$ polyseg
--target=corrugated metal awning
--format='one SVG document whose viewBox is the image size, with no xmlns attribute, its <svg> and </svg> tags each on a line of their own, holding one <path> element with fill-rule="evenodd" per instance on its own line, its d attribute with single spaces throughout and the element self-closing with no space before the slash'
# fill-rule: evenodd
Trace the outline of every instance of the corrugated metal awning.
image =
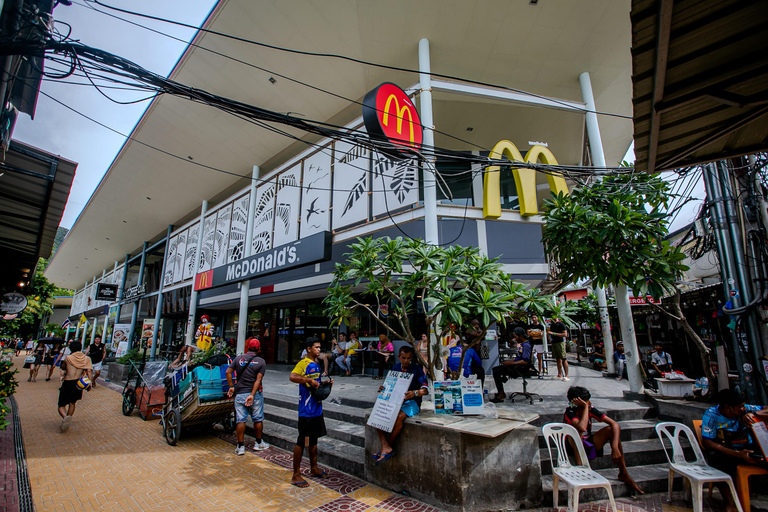
<svg viewBox="0 0 768 512">
<path fill-rule="evenodd" d="M 640 171 L 661 171 L 768 150 L 768 5 L 763 1 L 720 0 L 632 0 L 632 40 L 635 165 Z"/>
</svg>

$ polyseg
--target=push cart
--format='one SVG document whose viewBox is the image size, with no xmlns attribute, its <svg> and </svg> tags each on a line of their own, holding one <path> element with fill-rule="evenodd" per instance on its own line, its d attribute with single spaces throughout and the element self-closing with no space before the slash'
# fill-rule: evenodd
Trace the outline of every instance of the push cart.
<svg viewBox="0 0 768 512">
<path fill-rule="evenodd" d="M 127 416 L 133 412 L 134 408 L 138 408 L 139 413 L 144 420 L 159 417 L 166 402 L 164 380 L 167 370 L 168 364 L 167 360 L 156 360 L 137 363 L 130 361 L 129 372 L 123 392 L 122 413 Z"/>
<path fill-rule="evenodd" d="M 225 374 L 227 365 L 218 366 L 202 365 L 188 372 L 186 365 L 165 379 L 167 401 L 162 411 L 163 434 L 168 444 L 175 447 L 180 437 L 182 427 L 221 423 L 225 431 L 232 432 L 235 427 L 234 398 L 227 398 L 228 385 Z"/>
</svg>

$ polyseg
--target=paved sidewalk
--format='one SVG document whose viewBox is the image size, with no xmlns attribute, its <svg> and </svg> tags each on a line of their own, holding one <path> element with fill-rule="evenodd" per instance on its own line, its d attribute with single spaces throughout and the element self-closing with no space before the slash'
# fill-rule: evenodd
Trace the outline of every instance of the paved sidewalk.
<svg viewBox="0 0 768 512">
<path fill-rule="evenodd" d="M 303 490 L 290 485 L 291 454 L 272 447 L 257 457 L 251 450 L 253 441 L 248 439 L 248 453 L 242 457 L 235 456 L 233 444 L 206 433 L 185 434 L 176 447 L 167 446 L 157 421 L 143 421 L 135 412 L 127 418 L 121 414 L 121 396 L 107 386 L 98 386 L 79 402 L 70 430 L 64 434 L 59 431 L 60 419 L 56 411 L 58 381 L 39 380 L 34 383 L 22 381 L 16 395 L 20 413 L 34 504 L 37 511 L 130 511 L 161 510 L 240 511 L 244 509 L 267 511 L 396 511 L 431 512 L 437 510 L 403 495 L 397 495 L 340 472 L 328 469 L 331 479 L 309 479 L 311 487 Z M 20 367 L 24 360 L 17 357 L 16 363 Z"/>
<path fill-rule="evenodd" d="M 19 504 L 19 498 L 17 482 L 17 471 L 14 438 L 15 433 L 12 418 L 10 399 L 4 403 L 0 402 L 0 406 L 7 411 L 6 419 L 9 423 L 5 430 L 0 431 L 0 512 L 14 512 L 18 510 Z"/>
</svg>

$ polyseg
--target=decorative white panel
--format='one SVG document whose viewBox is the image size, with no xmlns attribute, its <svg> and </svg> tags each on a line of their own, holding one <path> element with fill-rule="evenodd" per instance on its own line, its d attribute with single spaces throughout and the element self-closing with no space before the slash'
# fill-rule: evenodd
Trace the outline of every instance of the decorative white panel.
<svg viewBox="0 0 768 512">
<path fill-rule="evenodd" d="M 168 286 L 173 284 L 174 266 L 174 260 L 178 245 L 178 241 L 179 237 L 177 235 L 171 237 L 167 255 L 166 256 L 166 267 L 163 279 L 163 286 Z"/>
<path fill-rule="evenodd" d="M 248 213 L 250 198 L 250 193 L 248 193 L 233 202 L 229 239 L 227 261 L 229 263 L 242 259 L 245 253 L 245 243 Z"/>
<path fill-rule="evenodd" d="M 367 220 L 369 210 L 368 206 L 369 176 L 369 152 L 366 148 L 343 142 L 336 142 L 334 154 L 332 228 L 335 230 L 345 226 Z"/>
<path fill-rule="evenodd" d="M 214 253 L 213 268 L 218 267 L 227 263 L 227 255 L 230 227 L 230 221 L 232 213 L 232 203 L 229 203 L 218 210 L 218 215 L 215 235 L 214 240 Z"/>
<path fill-rule="evenodd" d="M 199 222 L 189 227 L 186 249 L 184 259 L 184 270 L 182 279 L 184 280 L 191 279 L 195 274 L 197 245 L 200 225 Z"/>
<path fill-rule="evenodd" d="M 199 259 L 198 272 L 209 271 L 212 267 L 214 244 L 214 240 L 217 216 L 217 215 L 213 213 L 205 217 L 205 224 L 202 233 L 202 241 L 200 258 Z"/>
<path fill-rule="evenodd" d="M 396 161 L 374 152 L 373 157 L 372 177 L 373 181 L 373 215 L 378 216 L 397 209 L 417 203 L 419 199 L 418 163 L 414 160 Z"/>
<path fill-rule="evenodd" d="M 254 214 L 252 254 L 257 254 L 267 250 L 273 247 L 272 241 L 276 188 L 275 178 L 257 187 L 256 192 L 256 205 Z"/>
<path fill-rule="evenodd" d="M 275 212 L 274 231 L 274 246 L 277 247 L 296 240 L 298 235 L 299 222 L 298 224 L 301 193 L 300 182 L 301 184 L 301 165 L 299 163 L 291 169 L 280 174 L 277 179 L 277 192 Z"/>
<path fill-rule="evenodd" d="M 184 261 L 186 250 L 189 230 L 185 230 L 178 235 L 178 242 L 176 250 L 172 260 L 169 260 L 168 264 L 173 264 L 174 271 L 173 278 L 173 283 L 178 283 L 183 279 L 184 267 Z"/>
<path fill-rule="evenodd" d="M 330 210 L 331 164 L 330 148 L 315 154 L 304 161 L 301 207 L 300 239 L 318 232 L 330 230 L 329 214 Z"/>
</svg>

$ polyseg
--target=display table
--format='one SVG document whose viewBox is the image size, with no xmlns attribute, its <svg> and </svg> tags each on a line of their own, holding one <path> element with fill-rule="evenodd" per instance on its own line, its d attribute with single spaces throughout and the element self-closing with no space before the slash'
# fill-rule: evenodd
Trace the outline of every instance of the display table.
<svg viewBox="0 0 768 512">
<path fill-rule="evenodd" d="M 691 395 L 693 394 L 693 385 L 696 380 L 687 378 L 672 380 L 664 378 L 655 378 L 659 387 L 659 394 L 665 397 L 676 397 L 683 398 L 686 394 Z"/>
</svg>

